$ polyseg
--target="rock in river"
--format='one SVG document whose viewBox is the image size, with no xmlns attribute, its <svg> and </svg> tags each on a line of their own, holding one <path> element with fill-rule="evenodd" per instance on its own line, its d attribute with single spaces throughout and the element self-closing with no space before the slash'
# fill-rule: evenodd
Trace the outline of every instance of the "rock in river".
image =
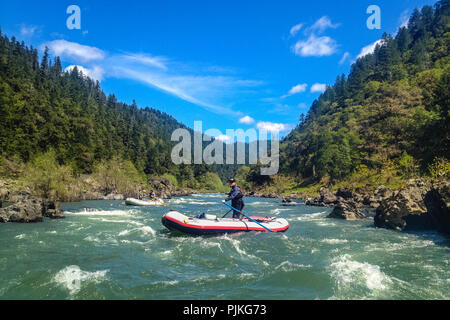
<svg viewBox="0 0 450 320">
<path fill-rule="evenodd" d="M 26 199 L 15 203 L 5 208 L 0 209 L 0 222 L 32 223 L 37 222 L 42 222 L 44 217 L 47 217 L 53 219 L 57 219 L 64 218 L 60 203 L 44 200 L 45 201 L 34 199 Z"/>
<path fill-rule="evenodd" d="M 346 201 L 348 202 L 341 202 L 336 205 L 333 210 L 328 216 L 329 218 L 333 218 L 349 220 L 355 220 L 364 219 L 366 216 L 355 203 L 350 202 Z"/>
<path fill-rule="evenodd" d="M 41 201 L 37 200 L 28 200 L 22 202 L 16 203 L 6 208 L 0 209 L 0 222 L 16 222 L 21 223 L 40 222 L 43 220 L 42 211 L 42 206 Z"/>
<path fill-rule="evenodd" d="M 375 226 L 402 231 L 405 230 L 415 230 L 432 229 L 431 221 L 424 201 L 424 197 L 430 189 L 430 184 L 426 182 L 413 180 L 407 186 L 396 193 L 387 199 L 383 200 L 377 209 L 375 219 L 374 217 Z"/>
</svg>

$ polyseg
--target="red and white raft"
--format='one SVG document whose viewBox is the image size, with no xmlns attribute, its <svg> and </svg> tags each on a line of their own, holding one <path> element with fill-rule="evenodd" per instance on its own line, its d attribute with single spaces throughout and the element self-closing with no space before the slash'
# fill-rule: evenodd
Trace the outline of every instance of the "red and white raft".
<svg viewBox="0 0 450 320">
<path fill-rule="evenodd" d="M 242 220 L 230 218 L 219 218 L 214 215 L 210 215 L 206 214 L 204 218 L 195 218 L 189 217 L 176 211 L 170 211 L 162 217 L 162 224 L 171 230 L 176 230 L 185 233 L 197 235 L 208 235 L 230 233 L 254 231 L 268 232 L 269 231 L 256 223 L 246 218 L 242 219 Z M 258 217 L 252 216 L 250 217 L 274 232 L 284 232 L 289 228 L 289 224 L 286 219 L 278 218 Z"/>
</svg>

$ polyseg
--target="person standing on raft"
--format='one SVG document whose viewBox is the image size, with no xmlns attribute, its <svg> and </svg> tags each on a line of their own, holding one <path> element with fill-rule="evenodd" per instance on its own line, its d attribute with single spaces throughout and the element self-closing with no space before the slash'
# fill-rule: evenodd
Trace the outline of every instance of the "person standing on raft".
<svg viewBox="0 0 450 320">
<path fill-rule="evenodd" d="M 236 181 L 234 179 L 230 179 L 229 181 L 231 189 L 231 190 L 226 199 L 221 202 L 224 203 L 231 200 L 231 206 L 236 209 L 240 211 L 244 208 L 244 203 L 243 198 L 244 196 L 241 190 L 237 185 Z M 233 210 L 233 218 L 236 219 L 241 219 L 241 213 L 235 210 Z"/>
</svg>

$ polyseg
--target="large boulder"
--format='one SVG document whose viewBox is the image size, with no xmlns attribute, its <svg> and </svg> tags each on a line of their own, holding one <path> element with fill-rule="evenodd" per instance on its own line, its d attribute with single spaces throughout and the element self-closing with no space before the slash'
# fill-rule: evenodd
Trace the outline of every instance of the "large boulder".
<svg viewBox="0 0 450 320">
<path fill-rule="evenodd" d="M 364 219 L 366 216 L 355 203 L 350 201 L 345 201 L 347 202 L 340 202 L 335 206 L 333 210 L 328 216 L 328 218 L 334 218 L 348 220 L 357 220 Z"/>
<path fill-rule="evenodd" d="M 0 208 L 0 222 L 32 223 L 37 222 L 42 222 L 44 217 L 55 219 L 60 219 L 65 217 L 59 202 L 55 202 L 46 200 L 30 199 L 23 199 L 20 201 L 15 203 L 5 208 Z"/>
<path fill-rule="evenodd" d="M 395 195 L 395 191 L 392 190 L 383 185 L 381 185 L 375 189 L 373 193 L 365 194 L 367 195 L 363 196 L 362 203 L 364 205 L 373 208 L 378 208 L 383 201 Z"/>
<path fill-rule="evenodd" d="M 338 197 L 330 190 L 328 188 L 322 187 L 319 191 L 320 196 L 316 197 L 308 198 L 305 199 L 305 205 L 314 206 L 333 206 L 338 203 Z"/>
<path fill-rule="evenodd" d="M 402 231 L 405 230 L 419 230 L 432 228 L 430 218 L 424 200 L 425 195 L 430 189 L 430 184 L 423 181 L 411 181 L 406 187 L 393 194 L 392 196 L 382 201 L 376 211 L 376 214 L 374 220 L 376 227 L 380 227 Z"/>
<path fill-rule="evenodd" d="M 443 181 L 432 186 L 426 194 L 424 198 L 424 202 L 426 207 L 434 229 L 445 233 L 450 234 L 450 208 L 449 210 L 450 202 L 450 181 Z"/>
<path fill-rule="evenodd" d="M 337 201 L 337 197 L 332 191 L 327 188 L 321 188 L 319 191 L 320 195 L 319 202 L 325 205 L 331 205 L 336 203 Z"/>
<path fill-rule="evenodd" d="M 52 201 L 44 200 L 42 203 L 42 215 L 51 219 L 61 219 L 65 218 L 64 214 L 61 208 L 61 203 Z"/>
<path fill-rule="evenodd" d="M 175 194 L 175 189 L 176 189 L 172 181 L 167 178 L 163 177 L 152 177 L 148 179 L 148 183 L 152 189 L 156 194 L 158 196 L 162 198 L 171 198 L 172 195 Z"/>
<path fill-rule="evenodd" d="M 349 189 L 339 188 L 336 193 L 336 196 L 341 198 L 345 200 L 349 200 L 354 198 L 354 193 L 353 191 Z"/>
<path fill-rule="evenodd" d="M 0 209 L 0 222 L 15 222 L 20 223 L 41 222 L 43 221 L 42 206 L 42 202 L 39 200 L 32 199 L 34 200 L 28 200 L 14 204 L 5 208 Z"/>
</svg>

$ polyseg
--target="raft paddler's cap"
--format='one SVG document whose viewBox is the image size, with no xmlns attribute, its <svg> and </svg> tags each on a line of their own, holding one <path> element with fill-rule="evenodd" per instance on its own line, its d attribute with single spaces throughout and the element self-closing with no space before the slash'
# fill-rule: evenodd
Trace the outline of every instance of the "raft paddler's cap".
<svg viewBox="0 0 450 320">
<path fill-rule="evenodd" d="M 235 179 L 231 178 L 233 179 L 229 179 L 229 182 L 230 184 L 236 182 Z"/>
</svg>

